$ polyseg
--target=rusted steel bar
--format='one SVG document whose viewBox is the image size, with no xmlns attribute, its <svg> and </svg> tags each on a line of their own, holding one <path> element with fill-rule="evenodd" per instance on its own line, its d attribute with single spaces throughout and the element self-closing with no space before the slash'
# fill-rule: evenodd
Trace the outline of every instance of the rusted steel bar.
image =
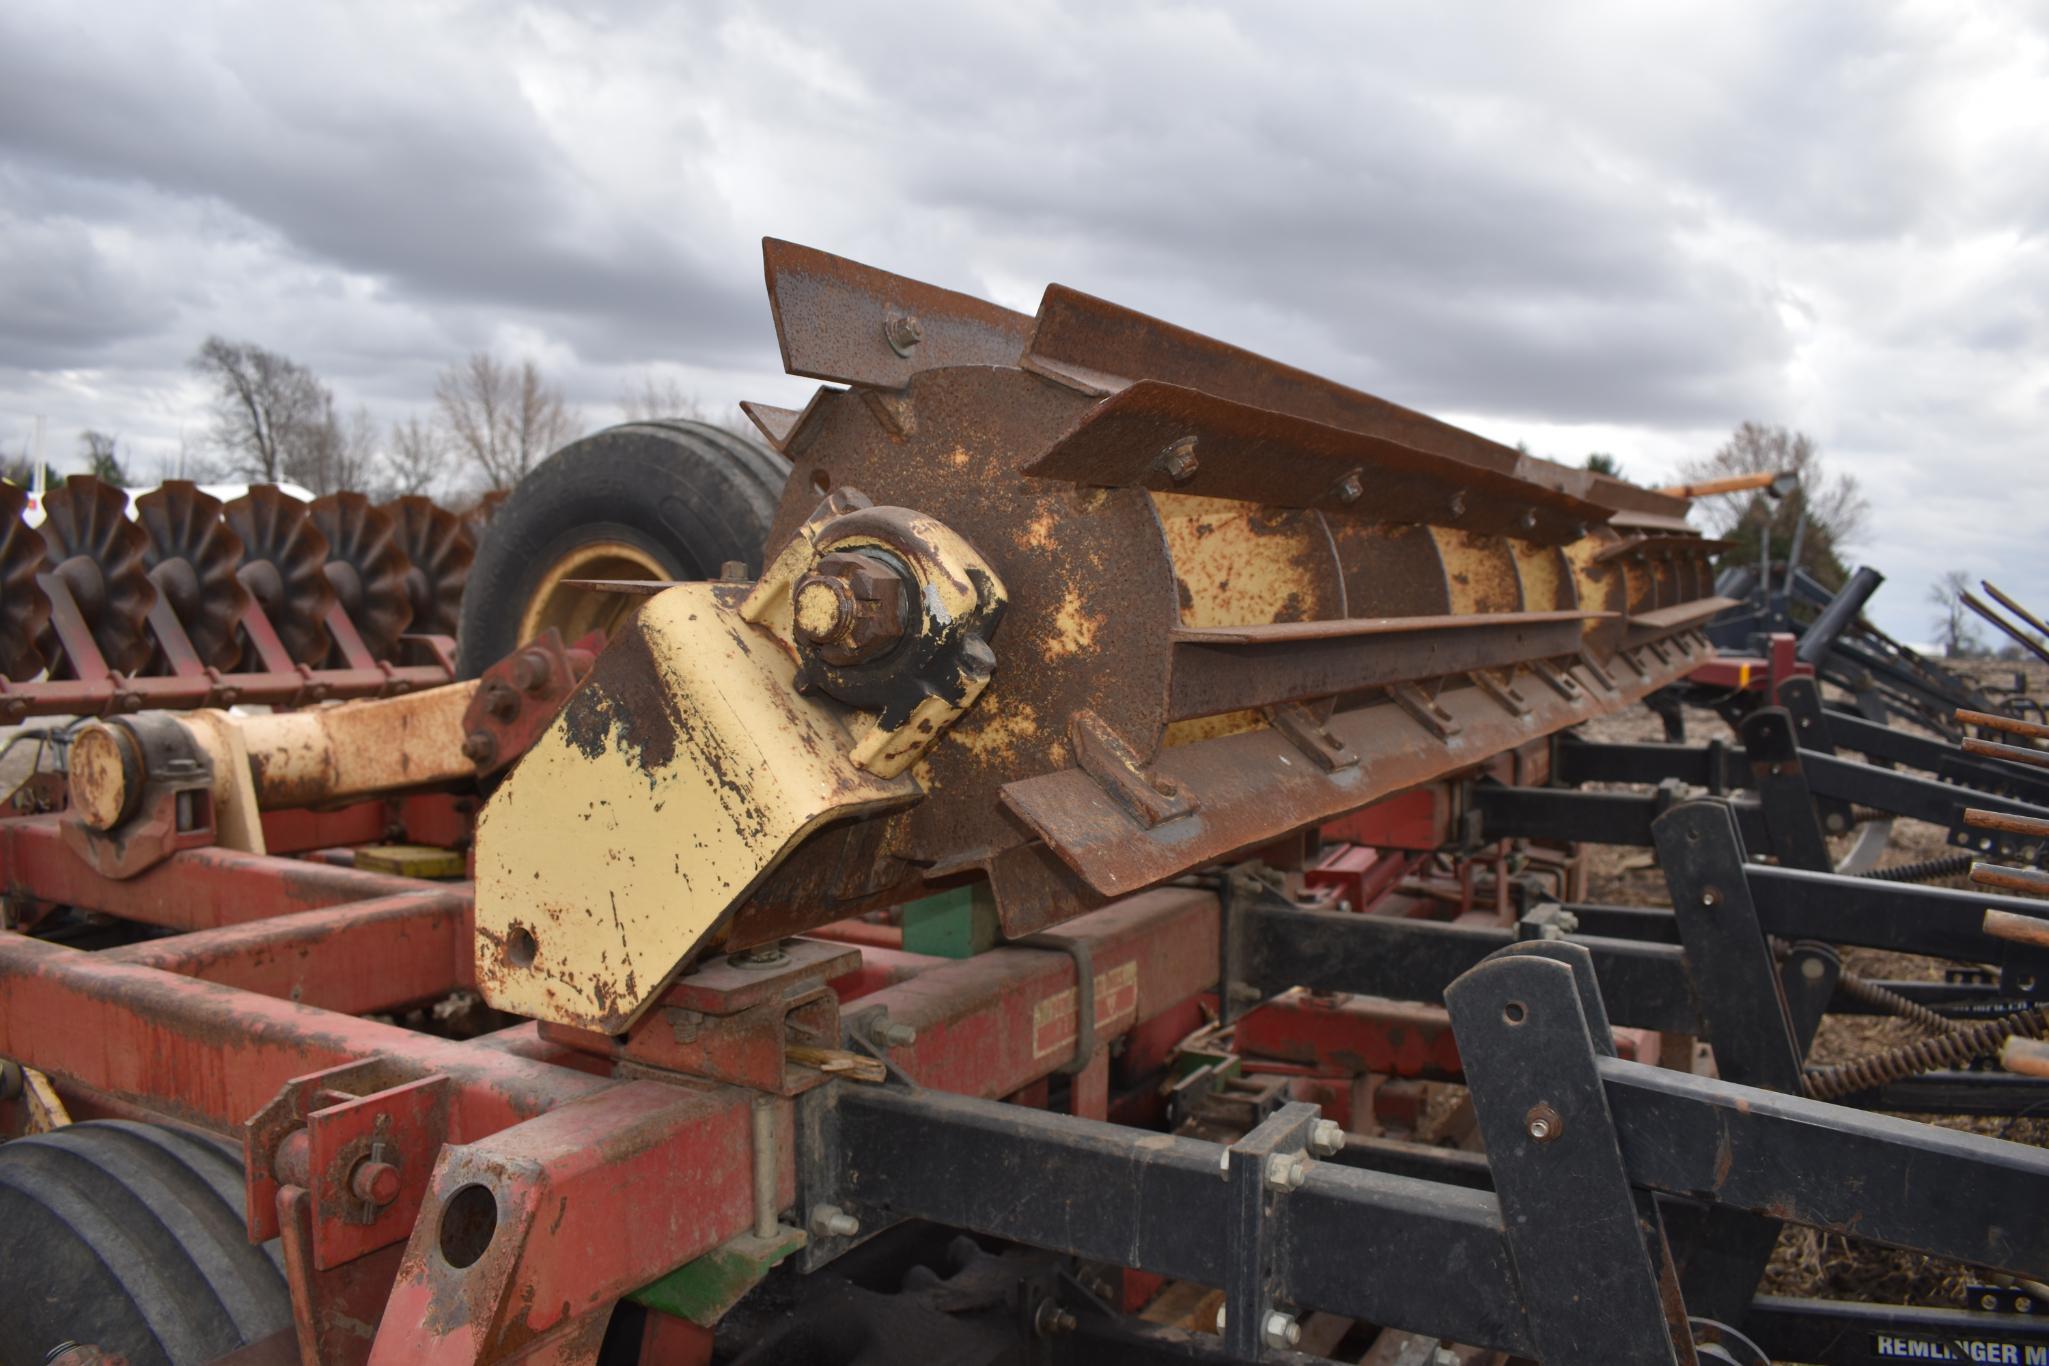
<svg viewBox="0 0 2049 1366">
<path fill-rule="evenodd" d="M 1760 472 L 1661 487 L 1658 491 L 1671 497 L 1690 499 L 1739 492 L 1769 489 L 1776 497 L 1785 497 L 1797 487 L 1798 477 L 1794 471 Z"/>
<path fill-rule="evenodd" d="M 2049 638 L 2049 624 L 1987 580 L 1981 580 L 1981 585 L 1994 600 L 2020 618 L 2028 627 L 2039 635 Z"/>
<path fill-rule="evenodd" d="M 2008 813 L 1968 807 L 1963 816 L 1968 826 L 2027 836 L 2049 838 L 2049 820 L 2022 816 Z"/>
<path fill-rule="evenodd" d="M 289 708 L 331 698 L 387 697 L 447 685 L 453 677 L 453 668 L 438 665 L 356 668 L 187 676 L 138 676 L 102 674 L 94 678 L 11 683 L 0 677 L 0 720 L 11 723 L 34 715 L 113 715 L 147 709 L 184 710 L 240 704 Z"/>
<path fill-rule="evenodd" d="M 2023 892 L 2039 896 L 2049 896 L 2049 874 L 2027 869 L 2005 867 L 1981 862 L 1973 864 L 1970 873 L 1971 880 L 1979 885 Z"/>
<path fill-rule="evenodd" d="M 1983 925 L 1986 935 L 1999 939 L 2049 948 L 2049 919 L 2040 918 L 1997 909 L 1986 909 Z"/>
<path fill-rule="evenodd" d="M 2038 767 L 2049 767 L 2049 751 L 2008 745 L 1967 737 L 1960 741 L 1960 748 L 1967 753 Z"/>
<path fill-rule="evenodd" d="M 418 891 L 421 884 L 414 879 L 208 847 L 182 851 L 134 878 L 114 879 L 95 872 L 64 844 L 59 815 L 0 821 L 0 887 L 15 895 L 181 930 L 199 930 Z"/>
<path fill-rule="evenodd" d="M 551 1335 L 566 1335 L 589 1355 L 565 1351 L 563 1359 L 591 1360 L 614 1301 L 751 1228 L 754 1213 L 751 1093 L 737 1088 L 699 1090 L 642 1082 L 612 1086 L 476 1142 L 445 1147 L 381 1320 L 371 1363 L 469 1363 L 559 1344 Z M 774 1204 L 779 1211 L 795 1201 L 794 1125 L 790 1101 L 774 1100 Z"/>
<path fill-rule="evenodd" d="M 1575 540 L 1605 513 L 1600 506 L 1527 480 L 1375 436 L 1155 380 L 1140 380 L 1100 403 L 1024 471 L 1030 475 L 1101 487 L 1138 487 L 1280 507 L 1311 508 L 1390 524 L 1432 523 L 1493 535 L 1515 535 L 1554 546 Z M 1189 457 L 1169 468 L 1159 453 L 1183 442 Z"/>
<path fill-rule="evenodd" d="M 233 1132 L 294 1078 L 365 1058 L 387 1058 L 395 1070 L 420 1078 L 440 1072 L 454 1083 L 462 1133 L 489 1133 L 584 1095 L 607 1083 L 564 1068 L 148 968 L 10 933 L 0 933 L 0 1054 L 62 1079 L 74 1079 L 118 1101 L 224 1132 Z"/>
<path fill-rule="evenodd" d="M 440 996 L 474 984 L 470 895 L 467 886 L 423 887 L 416 891 L 103 950 L 102 960 L 152 968 L 345 1014 L 375 1013 Z"/>
<path fill-rule="evenodd" d="M 2049 648 L 2020 628 L 2007 620 L 1967 590 L 1959 593 L 1960 600 L 1974 612 L 2044 661 L 2049 663 Z"/>
<path fill-rule="evenodd" d="M 891 1022 L 912 1026 L 918 1035 L 913 1043 L 889 1050 L 890 1059 L 920 1085 L 982 1097 L 1004 1097 L 1074 1061 L 1078 1035 L 1075 958 L 1046 948 L 1013 945 L 931 969 L 862 999 L 862 1008 L 885 1007 Z M 1099 1045 L 1215 983 L 1217 972 L 1217 901 L 1209 892 L 1161 888 L 1063 923 L 1050 937 L 1085 943 L 1091 963 L 1094 1035 Z"/>
<path fill-rule="evenodd" d="M 378 701 L 238 718 L 260 804 L 271 806 L 307 806 L 472 777 L 477 767 L 462 754 L 463 718 L 478 685 L 472 680 Z"/>
<path fill-rule="evenodd" d="M 1954 718 L 1958 723 L 2033 738 L 2049 738 L 2049 725 L 1998 714 L 1959 708 L 1954 712 Z"/>
<path fill-rule="evenodd" d="M 1179 628 L 1174 633 L 1170 719 L 1183 720 L 1278 703 L 1333 696 L 1390 684 L 1482 669 L 1499 669 L 1576 652 L 1583 621 L 1611 619 L 1612 612 L 1545 611 L 1454 616 L 1358 619 L 1207 628 Z"/>
</svg>

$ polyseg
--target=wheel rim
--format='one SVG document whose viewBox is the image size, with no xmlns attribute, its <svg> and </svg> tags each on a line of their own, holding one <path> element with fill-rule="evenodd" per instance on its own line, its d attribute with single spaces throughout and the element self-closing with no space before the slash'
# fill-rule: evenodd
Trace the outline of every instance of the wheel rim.
<svg viewBox="0 0 2049 1366">
<path fill-rule="evenodd" d="M 517 640 L 523 645 L 553 627 L 565 641 L 573 641 L 595 629 L 610 635 L 641 600 L 637 595 L 604 592 L 570 586 L 567 581 L 580 579 L 667 580 L 671 576 L 649 551 L 627 542 L 607 539 L 576 546 L 555 560 L 541 576 L 521 616 Z"/>
</svg>

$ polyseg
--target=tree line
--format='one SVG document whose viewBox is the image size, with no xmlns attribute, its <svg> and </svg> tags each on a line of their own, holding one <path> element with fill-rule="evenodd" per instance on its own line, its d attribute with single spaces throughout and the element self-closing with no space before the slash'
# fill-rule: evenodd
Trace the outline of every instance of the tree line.
<svg viewBox="0 0 2049 1366">
<path fill-rule="evenodd" d="M 208 336 L 188 362 L 211 390 L 212 416 L 203 443 L 180 454 L 176 475 L 208 482 L 292 482 L 317 493 L 360 490 L 380 501 L 408 493 L 463 498 L 508 489 L 543 458 L 588 431 L 585 419 L 531 359 L 506 359 L 484 350 L 449 365 L 437 377 L 431 407 L 380 428 L 363 404 L 344 411 L 331 388 L 308 366 L 261 344 Z M 625 421 L 705 416 L 700 404 L 674 381 L 648 373 L 621 394 L 617 405 Z M 135 483 L 117 435 L 90 428 L 79 435 L 79 455 L 87 473 L 124 488 Z M 25 452 L 0 460 L 0 478 L 25 485 L 34 475 Z M 735 418 L 720 424 L 747 431 Z"/>
</svg>

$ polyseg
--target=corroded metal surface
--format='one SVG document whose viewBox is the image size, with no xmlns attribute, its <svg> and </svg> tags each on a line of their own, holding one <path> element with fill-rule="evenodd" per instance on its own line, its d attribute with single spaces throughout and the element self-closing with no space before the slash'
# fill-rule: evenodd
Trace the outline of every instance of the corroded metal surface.
<svg viewBox="0 0 2049 1366">
<path fill-rule="evenodd" d="M 765 942 L 837 916 L 980 878 L 990 882 L 1003 932 L 1016 935 L 1490 757 L 1673 680 L 1707 653 L 1690 631 L 1705 600 L 1707 544 L 1684 526 L 1685 502 L 1534 458 L 1377 398 L 1057 286 L 1034 318 L 783 242 L 766 246 L 769 291 L 788 369 L 852 386 L 822 388 L 802 410 L 757 408 L 754 416 L 794 466 L 766 546 L 769 571 L 736 617 L 709 587 L 693 589 L 704 625 L 642 633 L 607 656 L 556 729 L 487 808 L 480 848 L 480 978 L 497 1003 L 584 1027 L 618 1028 L 688 956 Z M 889 538 L 827 547 L 820 527 L 885 511 L 967 546 L 1008 598 L 971 691 L 924 671 Z M 903 732 L 903 679 L 925 690 L 931 724 L 900 787 L 862 788 L 875 736 Z M 717 754 L 665 741 L 655 762 L 633 732 L 705 711 Z M 515 917 L 522 933 L 553 938 L 511 984 L 500 968 Z M 568 737 L 584 710 L 607 719 L 581 747 Z"/>
<path fill-rule="evenodd" d="M 477 830 L 477 981 L 491 1004 L 533 1017 L 617 1034 L 642 1012 L 745 894 L 803 837 L 828 820 L 873 814 L 912 801 L 920 789 L 907 777 L 880 779 L 850 763 L 851 736 L 831 708 L 796 694 L 794 661 L 735 611 L 741 589 L 686 583 L 649 599 L 596 661 L 590 676 L 484 809 Z"/>
</svg>

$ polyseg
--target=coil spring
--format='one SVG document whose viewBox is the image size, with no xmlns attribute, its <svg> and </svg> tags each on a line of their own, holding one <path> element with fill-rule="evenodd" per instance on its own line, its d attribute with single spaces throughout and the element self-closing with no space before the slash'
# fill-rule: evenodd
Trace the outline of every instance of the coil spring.
<svg viewBox="0 0 2049 1366">
<path fill-rule="evenodd" d="M 1872 1007 L 1892 1013 L 1933 1034 L 1955 1033 L 1957 1024 L 1925 1006 L 1858 974 L 1845 970 L 1839 974 L 1837 985 L 1844 993 Z"/>
<path fill-rule="evenodd" d="M 1865 879 L 1904 883 L 1922 883 L 1957 876 L 1968 872 L 1977 855 L 1969 852 L 1947 854 L 1906 864 L 1870 870 L 1859 875 Z"/>
<path fill-rule="evenodd" d="M 2049 1016 L 2039 1007 L 1997 1019 L 1990 1020 L 1857 1059 L 1845 1064 L 1808 1071 L 1803 1080 L 1803 1090 L 1810 1099 L 1827 1100 L 1875 1088 L 1913 1076 L 1948 1067 L 1956 1067 L 1996 1050 L 2009 1036 L 2040 1038 L 2049 1022 Z"/>
</svg>

